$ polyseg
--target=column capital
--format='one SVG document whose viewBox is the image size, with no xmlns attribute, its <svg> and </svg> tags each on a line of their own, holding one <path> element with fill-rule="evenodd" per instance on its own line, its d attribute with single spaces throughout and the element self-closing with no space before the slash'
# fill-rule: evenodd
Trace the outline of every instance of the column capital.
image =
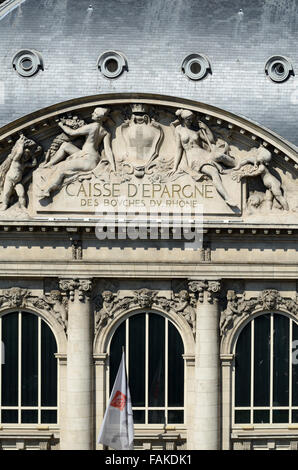
<svg viewBox="0 0 298 470">
<path fill-rule="evenodd" d="M 81 279 L 74 278 L 70 279 L 60 279 L 59 282 L 59 286 L 61 290 L 66 292 L 69 296 L 70 301 L 74 301 L 75 293 L 76 289 L 78 292 L 78 297 L 80 301 L 84 301 L 86 296 L 87 298 L 91 293 L 93 285 L 93 283 L 92 279 Z"/>
<path fill-rule="evenodd" d="M 190 291 L 197 295 L 198 301 L 202 303 L 205 301 L 209 303 L 213 303 L 213 302 L 217 297 L 220 291 L 221 287 L 221 280 L 192 280 L 188 282 L 188 286 Z"/>
</svg>

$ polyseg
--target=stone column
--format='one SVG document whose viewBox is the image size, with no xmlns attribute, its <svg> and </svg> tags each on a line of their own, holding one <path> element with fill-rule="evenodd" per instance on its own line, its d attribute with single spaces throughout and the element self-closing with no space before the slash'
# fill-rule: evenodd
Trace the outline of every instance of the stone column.
<svg viewBox="0 0 298 470">
<path fill-rule="evenodd" d="M 231 421 L 231 375 L 234 359 L 234 354 L 227 354 L 221 355 L 222 385 L 222 450 L 230 450 Z"/>
<path fill-rule="evenodd" d="M 219 410 L 219 315 L 217 297 L 220 287 L 220 282 L 216 281 L 190 281 L 189 286 L 190 290 L 196 293 L 198 300 L 197 306 L 196 327 L 195 379 L 196 386 L 194 414 L 194 431 L 193 435 L 194 449 L 203 450 L 214 450 L 219 449 L 219 423 L 220 421 Z"/>
<path fill-rule="evenodd" d="M 99 434 L 100 428 L 103 420 L 106 407 L 106 372 L 108 353 L 102 353 L 100 354 L 94 355 L 95 369 L 95 391 L 96 401 L 95 405 L 96 427 L 96 438 Z M 96 449 L 101 450 L 105 447 L 102 444 L 96 443 Z"/>
<path fill-rule="evenodd" d="M 60 288 L 68 293 L 69 298 L 68 319 L 67 371 L 66 386 L 66 407 L 65 426 L 61 440 L 61 449 L 74 450 L 88 450 L 93 448 L 93 421 L 92 398 L 93 378 L 92 355 L 93 332 L 92 323 L 92 311 L 89 297 L 93 283 L 89 279 L 77 280 L 60 280 Z"/>
</svg>

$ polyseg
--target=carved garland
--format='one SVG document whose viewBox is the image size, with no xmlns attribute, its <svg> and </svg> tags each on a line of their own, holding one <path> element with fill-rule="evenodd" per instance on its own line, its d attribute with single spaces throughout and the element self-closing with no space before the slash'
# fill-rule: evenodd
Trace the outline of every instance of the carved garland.
<svg viewBox="0 0 298 470">
<path fill-rule="evenodd" d="M 181 314 L 186 320 L 192 328 L 193 334 L 195 334 L 195 300 L 194 295 L 190 293 L 186 290 L 182 290 L 178 293 L 172 293 L 171 299 L 159 295 L 158 291 L 145 288 L 133 291 L 131 295 L 124 297 L 120 297 L 120 290 L 115 293 L 108 290 L 103 291 L 102 293 L 94 298 L 95 308 L 95 335 L 102 328 L 111 322 L 117 315 L 126 310 L 134 308 L 159 308 L 167 312 L 173 312 L 177 314 Z"/>
<path fill-rule="evenodd" d="M 220 332 L 223 337 L 226 333 L 233 328 L 237 318 L 250 315 L 253 311 L 260 310 L 283 310 L 293 314 L 298 317 L 298 294 L 296 293 L 295 299 L 283 298 L 278 291 L 274 289 L 268 289 L 261 292 L 257 298 L 245 299 L 245 293 L 241 294 L 237 294 L 232 290 L 227 291 L 227 308 L 222 312 L 220 320 Z"/>
<path fill-rule="evenodd" d="M 14 287 L 2 291 L 0 298 L 0 308 L 36 308 L 50 313 L 60 324 L 66 332 L 67 330 L 67 311 L 68 303 L 67 298 L 62 296 L 59 290 L 53 290 L 48 294 L 40 296 L 35 296 L 27 289 L 23 289 L 19 287 Z"/>
</svg>

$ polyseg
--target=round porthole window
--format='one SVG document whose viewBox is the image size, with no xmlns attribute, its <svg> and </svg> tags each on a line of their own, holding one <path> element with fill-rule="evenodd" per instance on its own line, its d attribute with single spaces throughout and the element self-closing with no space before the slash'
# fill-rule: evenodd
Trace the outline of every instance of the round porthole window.
<svg viewBox="0 0 298 470">
<path fill-rule="evenodd" d="M 290 76 L 294 74 L 293 66 L 288 58 L 281 56 L 271 56 L 267 61 L 265 68 L 265 72 L 272 81 L 277 82 L 283 82 L 289 78 Z"/>
<path fill-rule="evenodd" d="M 37 73 L 39 69 L 43 69 L 43 64 L 42 57 L 40 53 L 34 50 L 21 50 L 15 54 L 12 61 L 12 65 L 19 75 L 26 77 L 32 76 Z"/>
<path fill-rule="evenodd" d="M 117 77 L 122 74 L 124 70 L 128 70 L 127 61 L 126 57 L 122 53 L 115 51 L 108 51 L 102 54 L 101 54 L 97 61 L 97 65 L 102 74 L 106 77 L 111 79 Z"/>
<path fill-rule="evenodd" d="M 183 72 L 189 79 L 194 80 L 200 80 L 206 77 L 208 73 L 211 73 L 211 67 L 210 63 L 208 59 L 205 55 L 201 54 L 191 54 L 184 59 L 181 68 Z"/>
</svg>

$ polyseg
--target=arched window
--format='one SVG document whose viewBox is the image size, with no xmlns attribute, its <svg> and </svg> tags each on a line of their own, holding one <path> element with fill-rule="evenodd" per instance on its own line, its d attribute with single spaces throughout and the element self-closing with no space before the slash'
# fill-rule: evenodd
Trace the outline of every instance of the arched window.
<svg viewBox="0 0 298 470">
<path fill-rule="evenodd" d="M 294 423 L 298 423 L 298 356 L 297 352 L 298 346 L 298 326 L 294 321 L 285 315 L 274 313 L 268 313 L 256 317 L 246 325 L 240 334 L 236 346 L 234 384 L 234 424 L 270 424 L 275 425 Z"/>
<path fill-rule="evenodd" d="M 57 423 L 57 362 L 55 356 L 57 349 L 56 341 L 50 328 L 39 316 L 26 312 L 15 312 L 6 314 L 0 318 L 0 337 L 4 347 L 4 362 L 1 367 L 0 382 L 0 423 L 31 423 L 44 424 Z"/>
<path fill-rule="evenodd" d="M 127 318 L 117 329 L 112 339 L 110 347 L 110 392 L 114 382 L 121 358 L 122 346 L 126 348 L 128 376 L 133 408 L 134 424 L 171 424 L 184 422 L 184 361 L 182 356 L 184 352 L 182 340 L 175 326 L 166 317 L 152 313 L 141 313 Z"/>
</svg>

